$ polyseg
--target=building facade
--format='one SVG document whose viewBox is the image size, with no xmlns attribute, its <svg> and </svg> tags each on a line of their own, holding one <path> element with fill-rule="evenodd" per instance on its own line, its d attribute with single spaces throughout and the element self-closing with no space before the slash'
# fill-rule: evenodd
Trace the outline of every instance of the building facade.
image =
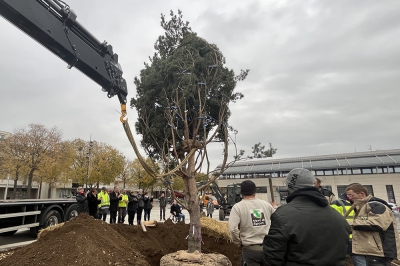
<svg viewBox="0 0 400 266">
<path fill-rule="evenodd" d="M 285 178 L 291 169 L 298 168 L 304 168 L 310 170 L 317 177 L 322 180 L 322 186 L 327 189 L 333 192 L 336 197 L 344 192 L 346 187 L 352 183 L 360 183 L 368 188 L 370 194 L 390 202 L 396 203 L 398 198 L 400 201 L 400 149 L 395 149 L 391 150 L 385 150 L 327 155 L 302 157 L 282 159 L 263 158 L 243 161 L 239 161 L 225 171 L 218 179 L 218 185 L 222 188 L 231 183 L 239 183 L 246 179 L 250 179 L 254 181 L 259 188 L 261 194 L 269 194 L 267 197 L 259 195 L 272 201 L 271 194 L 277 202 L 283 203 L 287 195 L 284 193 L 285 182 Z"/>
</svg>

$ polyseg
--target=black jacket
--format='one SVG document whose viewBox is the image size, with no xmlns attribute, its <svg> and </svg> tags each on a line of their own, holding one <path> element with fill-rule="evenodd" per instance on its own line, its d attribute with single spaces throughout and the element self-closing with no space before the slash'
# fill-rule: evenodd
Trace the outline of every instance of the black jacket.
<svg viewBox="0 0 400 266">
<path fill-rule="evenodd" d="M 78 214 L 84 212 L 88 213 L 88 204 L 87 197 L 83 194 L 76 193 L 76 200 L 78 204 L 77 210 Z"/>
<path fill-rule="evenodd" d="M 159 200 L 159 206 L 162 207 L 166 207 L 167 203 L 167 199 L 164 195 L 163 197 L 160 197 Z"/>
<path fill-rule="evenodd" d="M 152 209 L 152 206 L 153 198 L 151 198 L 148 196 L 144 196 L 144 209 Z"/>
<path fill-rule="evenodd" d="M 172 204 L 171 206 L 171 210 L 170 212 L 172 215 L 174 211 L 176 214 L 175 216 L 179 216 L 177 215 L 181 213 L 181 206 L 178 204 L 174 205 L 176 204 Z"/>
<path fill-rule="evenodd" d="M 136 212 L 138 205 L 138 200 L 136 195 L 128 195 L 128 203 L 127 207 L 128 211 L 134 211 Z"/>
<path fill-rule="evenodd" d="M 100 202 L 102 201 L 97 198 L 97 195 L 92 194 L 92 192 L 89 192 L 87 196 L 88 205 L 89 213 L 90 214 L 96 214 L 97 212 L 97 210 L 98 204 L 102 203 Z"/>
<path fill-rule="evenodd" d="M 328 205 L 328 200 L 315 188 L 311 187 L 297 190 L 289 195 L 287 199 L 288 204 L 279 207 L 271 216 L 271 226 L 269 232 L 265 237 L 263 244 L 265 265 L 271 265 L 275 266 L 284 265 L 290 266 L 299 265 L 329 266 L 337 266 L 346 265 L 346 252 L 349 239 L 350 227 L 344 217 Z"/>
<path fill-rule="evenodd" d="M 110 198 L 110 204 L 109 211 L 116 211 L 118 210 L 118 206 L 119 202 L 122 198 L 123 197 L 117 197 L 121 194 L 119 193 L 118 192 L 118 196 L 115 191 L 114 191 L 109 194 Z"/>
</svg>

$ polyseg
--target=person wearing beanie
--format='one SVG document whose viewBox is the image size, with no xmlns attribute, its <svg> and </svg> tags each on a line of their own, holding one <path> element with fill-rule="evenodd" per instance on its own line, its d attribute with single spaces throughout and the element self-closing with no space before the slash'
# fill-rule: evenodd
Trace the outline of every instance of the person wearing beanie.
<svg viewBox="0 0 400 266">
<path fill-rule="evenodd" d="M 350 227 L 345 218 L 332 208 L 329 205 L 327 200 L 313 184 L 314 176 L 309 170 L 301 168 L 296 168 L 289 172 L 286 178 L 286 184 L 289 194 L 286 200 L 288 204 L 280 206 L 272 215 L 269 233 L 264 237 L 263 246 L 264 259 L 265 265 L 303 265 L 326 266 L 342 266 L 346 265 L 346 253 L 349 239 Z"/>
<path fill-rule="evenodd" d="M 264 236 L 267 234 L 270 226 L 270 218 L 275 209 L 270 203 L 256 198 L 256 186 L 254 182 L 250 180 L 246 180 L 241 183 L 241 192 L 243 199 L 234 205 L 230 213 L 228 225 L 233 243 L 242 248 L 242 265 L 263 265 L 263 249 L 262 244 Z"/>
</svg>

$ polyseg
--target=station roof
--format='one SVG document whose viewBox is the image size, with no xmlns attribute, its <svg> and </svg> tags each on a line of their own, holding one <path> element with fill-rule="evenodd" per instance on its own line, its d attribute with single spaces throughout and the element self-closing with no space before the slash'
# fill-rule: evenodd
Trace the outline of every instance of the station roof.
<svg viewBox="0 0 400 266">
<path fill-rule="evenodd" d="M 373 167 L 384 166 L 400 166 L 400 149 L 394 149 L 392 150 L 381 150 L 373 151 L 338 154 L 289 158 L 279 159 L 265 158 L 242 160 L 236 162 L 226 170 L 224 171 L 223 175 L 231 174 L 250 173 L 269 173 L 285 171 L 289 171 L 295 168 L 305 168 L 311 170 L 322 170 L 335 169 L 356 168 Z M 220 169 L 221 165 L 218 165 L 216 170 Z"/>
</svg>

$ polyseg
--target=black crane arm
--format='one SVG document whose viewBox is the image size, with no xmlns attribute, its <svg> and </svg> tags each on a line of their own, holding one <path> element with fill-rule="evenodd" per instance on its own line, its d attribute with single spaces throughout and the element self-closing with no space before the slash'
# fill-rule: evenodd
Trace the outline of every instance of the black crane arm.
<svg viewBox="0 0 400 266">
<path fill-rule="evenodd" d="M 113 52 L 112 46 L 104 42 L 100 42 L 88 31 L 76 21 L 77 16 L 64 1 L 54 0 L 0 0 L 0 15 L 33 38 L 67 63 L 69 68 L 75 67 L 101 86 L 109 98 L 117 95 L 121 104 L 122 109 L 125 109 L 127 93 L 127 87 L 125 79 L 122 76 L 123 72 L 118 62 L 118 55 Z"/>
</svg>

